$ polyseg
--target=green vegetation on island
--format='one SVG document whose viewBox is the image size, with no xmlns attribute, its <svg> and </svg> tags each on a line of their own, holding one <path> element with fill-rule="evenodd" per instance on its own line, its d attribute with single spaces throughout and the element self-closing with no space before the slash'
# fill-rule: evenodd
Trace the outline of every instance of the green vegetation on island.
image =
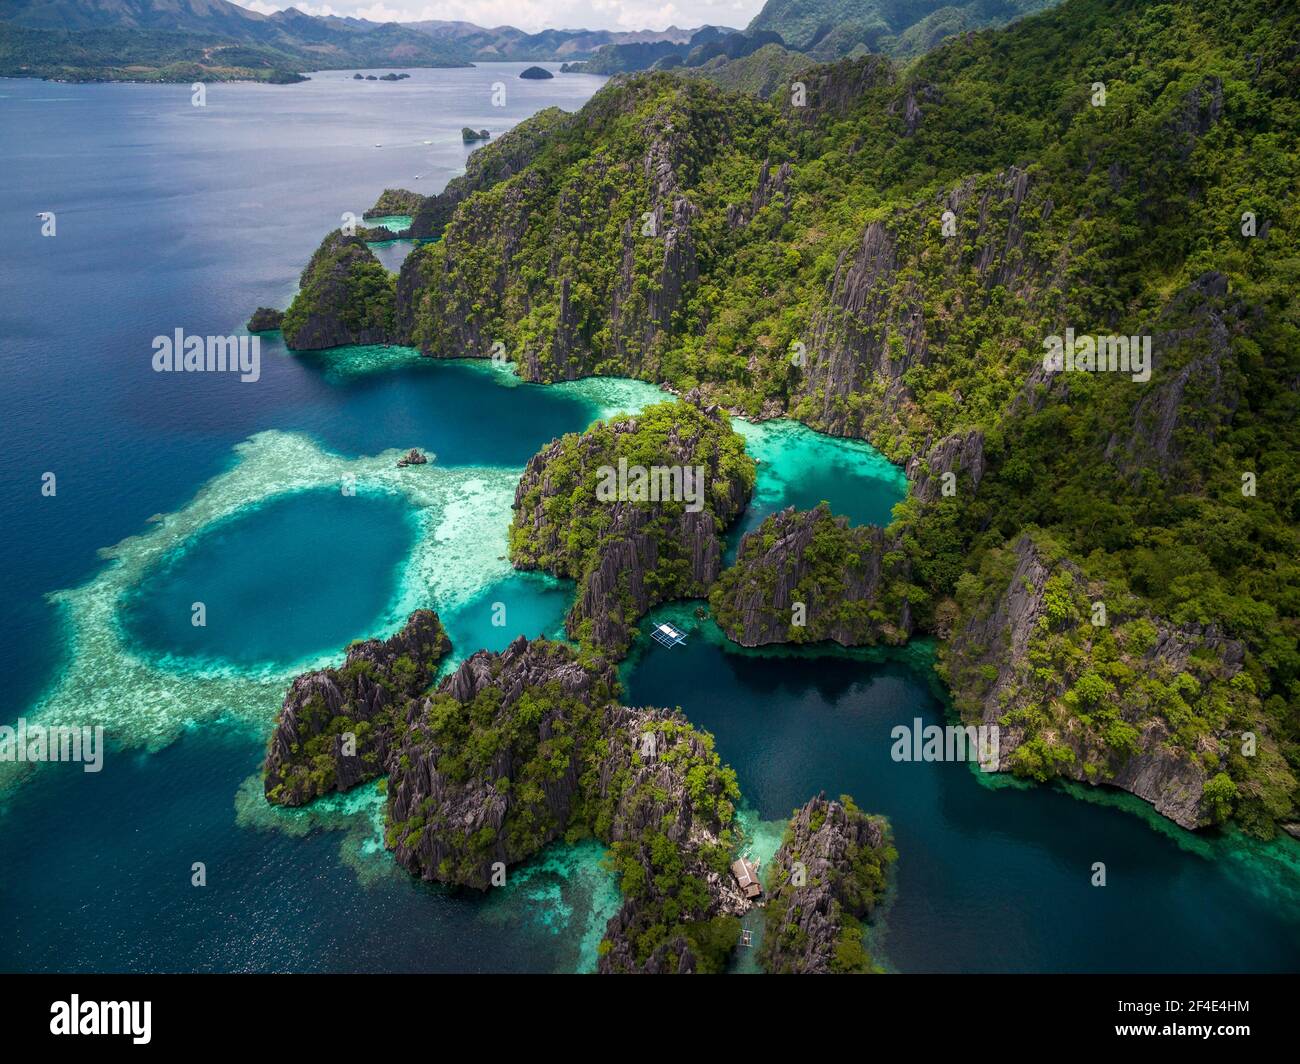
<svg viewBox="0 0 1300 1064">
<path fill-rule="evenodd" d="M 459 357 L 501 340 L 526 380 L 552 381 L 590 374 L 635 375 L 754 416 L 791 415 L 824 432 L 864 438 L 913 470 L 914 489 L 888 534 L 907 565 L 907 599 L 915 627 L 948 638 L 982 622 L 957 584 L 1035 529 L 1049 536 L 1061 554 L 1162 631 L 1212 628 L 1235 646 L 1259 707 L 1198 715 L 1211 728 L 1195 755 L 1167 742 L 1094 773 L 1168 808 L 1161 791 L 1193 781 L 1181 821 L 1203 825 L 1226 816 L 1265 836 L 1293 815 L 1300 755 L 1300 594 L 1296 393 L 1300 326 L 1294 301 L 1298 126 L 1294 48 L 1300 13 L 1260 0 L 1139 5 L 1116 0 L 1073 0 L 999 30 L 954 38 L 901 71 L 876 56 L 805 71 L 805 107 L 783 93 L 768 105 L 662 72 L 615 80 L 571 120 L 554 119 L 519 166 L 492 171 L 494 144 L 476 151 L 484 177 L 447 212 L 441 239 L 405 260 L 397 314 L 408 338 L 433 356 Z M 1151 373 L 1067 372 L 1043 365 L 1050 340 L 1068 335 L 1150 339 Z M 1182 727 L 1178 705 L 1156 698 L 1126 703 L 1127 725 L 1150 737 Z M 1022 658 L 982 666 L 1020 673 L 1026 699 L 1049 705 L 1063 676 L 1026 670 Z M 1207 793 L 1195 773 L 1146 771 L 1171 753 L 1204 769 Z M 972 673 L 952 674 L 959 705 L 979 697 Z M 1241 755 L 1240 720 L 1255 721 L 1257 753 Z M 1155 660 L 1130 664 L 1160 683 Z"/>
<path fill-rule="evenodd" d="M 620 657 L 633 639 L 635 621 L 656 604 L 676 598 L 704 597 L 721 569 L 722 533 L 744 508 L 755 483 L 755 464 L 745 453 L 743 441 L 718 409 L 682 401 L 654 405 L 639 413 L 593 424 L 586 432 L 557 439 L 530 460 L 517 490 L 509 537 L 511 561 L 519 569 L 541 569 L 577 581 L 577 596 L 566 623 L 570 637 Z"/>
<path fill-rule="evenodd" d="M 286 344 L 292 349 L 309 350 L 354 344 L 384 343 L 393 331 L 396 290 L 396 277 L 383 268 L 361 235 L 347 236 L 337 229 L 326 237 L 305 268 L 300 281 L 300 289 L 283 317 L 282 327 Z"/>
<path fill-rule="evenodd" d="M 865 941 L 865 927 L 887 890 L 890 869 L 897 857 L 888 820 L 863 813 L 848 795 L 830 802 L 821 794 L 794 813 L 773 861 L 764 878 L 768 893 L 760 963 L 771 974 L 873 974 L 883 970 L 873 961 Z"/>
</svg>

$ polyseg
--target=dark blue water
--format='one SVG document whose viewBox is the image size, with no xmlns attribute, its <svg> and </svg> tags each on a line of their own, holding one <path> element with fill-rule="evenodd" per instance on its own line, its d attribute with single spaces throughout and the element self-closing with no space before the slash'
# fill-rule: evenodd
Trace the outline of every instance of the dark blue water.
<svg viewBox="0 0 1300 1064">
<path fill-rule="evenodd" d="M 458 654 L 558 629 L 571 590 L 556 582 L 491 566 L 508 513 L 509 485 L 528 456 L 557 433 L 581 429 L 604 409 L 589 390 L 507 386 L 484 367 L 385 361 L 382 352 L 332 352 L 296 358 L 268 340 L 256 385 L 217 375 L 152 373 L 150 339 L 179 327 L 196 335 L 233 333 L 256 305 L 286 305 L 304 261 L 342 211 L 362 212 L 382 188 L 405 184 L 432 192 L 463 163 L 462 124 L 495 130 L 550 102 L 576 107 L 597 79 L 518 82 L 512 67 L 413 72 L 411 81 L 362 93 L 343 71 L 290 87 L 210 86 L 208 109 L 192 109 L 187 86 L 0 84 L 0 205 L 7 235 L 0 276 L 9 297 L 0 310 L 0 556 L 3 568 L 0 720 L 22 716 L 87 654 L 45 596 L 104 576 L 99 549 L 154 530 L 151 515 L 201 510 L 213 477 L 239 471 L 235 445 L 266 429 L 302 433 L 342 461 L 417 446 L 437 454 L 433 468 L 403 473 L 455 488 L 439 511 L 431 570 L 393 576 L 406 547 L 405 500 L 343 499 L 318 491 L 239 514 L 144 574 L 125 628 L 131 650 L 249 663 L 333 650 L 368 634 L 396 592 L 468 587 L 444 613 Z M 563 970 L 587 962 L 614 898 L 594 848 L 553 849 L 488 899 L 428 889 L 397 873 L 376 842 L 377 795 L 367 789 L 299 815 L 269 811 L 253 786 L 279 690 L 253 715 L 222 719 L 223 705 L 175 708 L 144 680 L 115 692 L 181 735 L 159 752 L 114 751 L 99 775 L 53 765 L 6 796 L 0 809 L 0 970 Z M 631 678 L 635 698 L 681 704 L 710 730 L 762 816 L 781 817 L 816 789 L 845 790 L 894 820 L 903 857 L 883 950 L 898 968 L 1296 968 L 1295 884 L 1253 851 L 1223 846 L 1188 853 L 1134 816 L 1046 791 L 985 790 L 960 766 L 898 766 L 881 757 L 880 738 L 899 715 L 938 713 L 923 664 L 769 662 L 730 654 L 697 637 L 667 660 L 654 649 Z M 828 500 L 855 521 L 885 521 L 902 488 L 898 474 L 872 452 L 778 425 L 746 432 L 763 464 L 751 523 L 779 506 Z M 453 508 L 494 476 L 507 485 L 475 556 Z M 195 641 L 187 610 L 195 583 L 240 624 Z M 490 84 L 502 77 L 514 88 L 505 112 L 487 105 Z M 1111 887 L 1086 887 L 1091 861 L 1109 861 Z M 58 236 L 39 236 L 41 210 L 58 212 Z M 206 864 L 207 887 L 191 886 L 192 863 Z M 40 495 L 43 473 L 57 474 L 57 496 Z"/>
<path fill-rule="evenodd" d="M 499 387 L 478 368 L 422 365 L 344 378 L 330 372 L 333 355 L 294 359 L 268 338 L 258 383 L 207 374 L 159 375 L 151 370 L 152 338 L 179 328 L 196 335 L 236 333 L 256 305 L 286 306 L 306 258 L 345 210 L 361 214 L 384 187 L 403 185 L 432 193 L 465 164 L 459 128 L 467 122 L 499 132 L 543 106 L 577 107 L 604 79 L 578 76 L 541 83 L 517 80 L 518 63 L 460 71 L 417 71 L 387 94 L 357 94 L 347 73 L 333 72 L 296 87 L 210 86 L 207 109 L 191 108 L 188 86 L 0 84 L 0 206 L 7 235 L 0 276 L 8 297 L 0 311 L 0 550 L 3 571 L 0 720 L 13 721 L 56 681 L 74 652 L 47 593 L 84 584 L 103 564 L 98 549 L 148 530 L 150 516 L 181 509 L 210 478 L 232 467 L 234 445 L 267 427 L 308 433 L 327 449 L 349 457 L 416 445 L 437 452 L 438 462 L 517 466 L 555 434 L 582 429 L 600 412 L 590 403 L 558 391 Z M 112 755 L 99 775 L 55 765 L 5 798 L 0 813 L 0 969 L 498 969 L 563 970 L 576 964 L 576 940 L 564 914 L 589 909 L 598 854 L 563 855 L 511 880 L 518 903 L 454 896 L 395 879 L 366 885 L 340 857 L 340 837 L 374 839 L 367 813 L 341 818 L 348 828 L 298 837 L 236 824 L 235 793 L 261 763 L 266 731 L 204 726 L 160 753 Z M 133 617 L 146 652 L 207 652 L 236 662 L 343 645 L 368 634 L 406 532 L 372 510 L 352 528 L 318 498 L 270 505 L 216 534 L 237 540 L 227 566 L 210 535 L 156 579 L 161 598 Z M 555 627 L 565 604 L 551 585 L 523 575 L 510 585 L 508 626 L 492 625 L 491 598 L 459 619 L 452 637 L 469 648 Z M 162 604 L 176 576 L 209 580 L 218 601 L 246 615 L 250 596 L 261 596 L 270 617 L 312 623 L 310 634 L 282 624 L 277 645 L 266 616 L 238 632 L 206 630 L 217 646 L 194 645 L 188 619 Z M 343 584 L 309 589 L 266 551 L 292 545 L 295 526 L 322 553 L 302 560 L 328 581 L 329 562 L 351 556 Z M 490 85 L 500 78 L 510 83 L 509 107 L 490 107 Z M 209 887 L 190 887 L 191 862 L 208 863 Z M 41 237 L 39 211 L 57 212 L 57 236 Z M 340 609 L 317 613 L 309 600 L 324 594 Z M 57 475 L 57 495 L 40 495 L 45 472 Z M 389 868 L 388 858 L 368 852 L 361 866 Z"/>
<path fill-rule="evenodd" d="M 766 656 L 730 651 L 679 607 L 673 607 L 673 622 L 691 630 L 686 646 L 666 650 L 651 642 L 633 673 L 627 694 L 634 703 L 681 706 L 692 721 L 715 735 L 719 756 L 736 768 L 742 793 L 763 819 L 784 818 L 816 792 L 852 795 L 861 807 L 890 817 L 900 858 L 881 944 L 890 964 L 902 971 L 1294 971 L 1300 958 L 1300 928 L 1294 871 L 1270 864 L 1254 849 L 1222 839 L 1191 852 L 1132 812 L 1095 805 L 1048 788 L 984 787 L 967 764 L 893 761 L 890 732 L 898 724 L 943 723 L 943 705 L 926 683 L 918 683 L 917 664 L 894 656 L 872 665 L 848 657 Z M 1093 863 L 1106 865 L 1106 886 L 1091 886 Z"/>
</svg>

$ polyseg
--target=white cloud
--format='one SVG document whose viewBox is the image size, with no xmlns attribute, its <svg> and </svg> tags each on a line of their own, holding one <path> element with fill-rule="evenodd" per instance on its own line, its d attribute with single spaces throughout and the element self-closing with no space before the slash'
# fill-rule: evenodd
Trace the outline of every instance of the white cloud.
<svg viewBox="0 0 1300 1064">
<path fill-rule="evenodd" d="M 392 21 L 461 20 L 488 27 L 510 25 L 532 32 L 547 28 L 638 30 L 644 29 L 661 30 L 672 24 L 685 28 L 711 23 L 743 28 L 762 6 L 763 0 L 437 0 L 335 0 L 325 3 L 254 0 L 234 0 L 253 11 L 266 14 L 292 6 L 310 15 L 352 16 L 378 22 Z"/>
</svg>

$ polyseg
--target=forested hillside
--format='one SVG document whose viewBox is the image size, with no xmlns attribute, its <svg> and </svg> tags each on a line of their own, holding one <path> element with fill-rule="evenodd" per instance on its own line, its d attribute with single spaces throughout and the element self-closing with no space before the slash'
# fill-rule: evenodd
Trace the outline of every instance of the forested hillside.
<svg viewBox="0 0 1300 1064">
<path fill-rule="evenodd" d="M 425 234 L 443 237 L 409 256 L 397 288 L 398 337 L 443 358 L 486 353 L 500 339 L 529 380 L 626 373 L 703 393 L 753 417 L 787 413 L 829 433 L 865 437 L 911 470 L 915 487 L 893 531 L 900 545 L 885 567 L 922 627 L 939 632 L 958 709 L 969 719 L 1004 714 L 1023 751 L 1011 768 L 1028 776 L 1118 780 L 1136 753 L 1169 772 L 1132 782 L 1133 791 L 1192 789 L 1191 821 L 1233 817 L 1264 835 L 1293 813 L 1300 699 L 1297 416 L 1300 358 L 1296 316 L 1300 18 L 1293 6 L 1256 0 L 1074 0 L 1006 28 L 953 39 L 902 72 L 871 56 L 807 71 L 768 105 L 665 73 L 615 80 L 578 115 L 481 149 L 476 178 Z M 1065 334 L 1151 338 L 1151 374 L 1045 370 L 1045 341 Z M 1024 637 L 1015 647 L 989 648 L 973 636 L 992 617 Z M 1041 574 L 1034 600 L 1020 604 L 1013 584 Z M 939 490 L 940 473 L 956 472 L 955 494 Z M 1088 615 L 1095 600 L 1109 610 L 1100 627 Z"/>
</svg>

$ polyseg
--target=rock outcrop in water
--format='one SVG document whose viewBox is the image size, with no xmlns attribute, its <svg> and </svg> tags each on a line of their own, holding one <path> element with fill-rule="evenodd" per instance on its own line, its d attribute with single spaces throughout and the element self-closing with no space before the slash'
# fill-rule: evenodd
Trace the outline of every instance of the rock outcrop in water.
<svg viewBox="0 0 1300 1064">
<path fill-rule="evenodd" d="M 281 311 L 264 307 L 258 307 L 247 322 L 247 328 L 250 333 L 256 333 L 281 329 L 284 313 Z"/>
<path fill-rule="evenodd" d="M 363 218 L 368 219 L 379 217 L 411 215 L 422 206 L 425 196 L 407 189 L 387 188 L 382 191 L 375 204 L 363 214 Z"/>
<path fill-rule="evenodd" d="M 492 884 L 493 864 L 513 865 L 565 833 L 577 803 L 580 779 L 600 737 L 598 724 L 617 687 L 613 669 L 599 659 L 586 665 L 560 644 L 519 638 L 500 654 L 478 651 L 440 684 L 436 694 L 409 709 L 390 776 L 388 843 L 400 864 L 422 879 L 486 889 Z"/>
<path fill-rule="evenodd" d="M 863 943 L 864 926 L 886 891 L 890 866 L 897 857 L 887 820 L 862 813 L 848 796 L 829 802 L 822 793 L 797 811 L 788 826 L 781 845 L 764 876 L 768 893 L 764 934 L 759 961 L 770 974 L 853 974 L 879 971 Z"/>
<path fill-rule="evenodd" d="M 395 278 L 385 270 L 361 236 L 348 236 L 337 230 L 328 235 L 315 253 L 302 274 L 299 291 L 284 316 L 282 326 L 285 342 L 291 349 L 312 350 L 347 345 L 383 344 L 391 341 L 394 325 Z"/>
<path fill-rule="evenodd" d="M 609 845 L 625 902 L 605 932 L 600 971 L 692 972 L 720 970 L 739 936 L 737 916 L 749 907 L 727 871 L 736 845 L 733 822 L 739 795 L 733 773 L 719 762 L 710 737 L 693 729 L 678 712 L 619 706 L 615 671 L 602 657 L 580 657 L 563 645 L 520 637 L 501 653 L 479 652 L 462 664 L 430 697 L 408 703 L 401 735 L 392 750 L 386 841 L 400 863 L 421 879 L 482 889 L 502 884 L 508 867 L 531 856 L 552 840 L 593 835 Z"/>
<path fill-rule="evenodd" d="M 402 458 L 398 460 L 396 464 L 398 468 L 406 468 L 410 466 L 415 466 L 427 464 L 429 460 L 427 456 L 422 453 L 418 449 L 412 448 Z"/>
<path fill-rule="evenodd" d="M 554 74 L 542 67 L 538 66 L 531 66 L 520 72 L 519 78 L 529 80 L 548 80 L 554 78 Z"/>
<path fill-rule="evenodd" d="M 326 793 L 346 791 L 385 772 L 394 729 L 407 701 L 426 688 L 433 678 L 439 662 L 451 648 L 436 612 L 420 609 L 412 614 L 403 628 L 389 639 L 358 641 L 348 648 L 345 664 L 296 677 L 283 702 L 264 762 L 264 788 L 268 802 L 298 807 Z"/>
<path fill-rule="evenodd" d="M 1240 755 L 1243 734 L 1254 734 L 1258 748 L 1251 756 L 1285 767 L 1264 722 L 1252 684 L 1236 681 L 1245 658 L 1242 643 L 1225 637 L 1214 625 L 1175 624 L 1146 612 L 1136 598 L 1112 591 L 1067 559 L 1055 557 L 1026 534 L 1010 549 L 996 553 L 986 562 L 980 581 L 961 596 L 961 615 L 950 643 L 941 649 L 942 670 L 953 692 L 957 710 L 967 723 L 999 727 L 999 769 L 1042 781 L 1056 777 L 1116 787 L 1142 798 L 1174 822 L 1190 829 L 1225 819 L 1238 788 L 1227 772 L 1230 760 Z"/>
<path fill-rule="evenodd" d="M 603 973 L 683 973 L 720 971 L 740 937 L 739 919 L 750 906 L 729 871 L 738 840 L 733 816 L 741 798 L 733 771 L 720 763 L 711 736 L 694 729 L 680 712 L 661 709 L 631 709 L 619 706 L 611 714 L 603 731 L 609 748 L 598 764 L 594 782 L 597 811 L 595 834 L 608 843 L 626 902 L 607 927 L 597 969 Z"/>
<path fill-rule="evenodd" d="M 570 636 L 619 657 L 628 646 L 636 620 L 655 605 L 676 598 L 704 596 L 721 571 L 722 533 L 745 508 L 755 480 L 755 466 L 723 413 L 691 396 L 687 401 L 655 405 L 639 414 L 596 424 L 581 435 L 570 434 L 551 443 L 529 461 L 516 492 L 509 553 L 516 568 L 543 570 L 578 581 L 577 599 L 565 623 Z"/>
<path fill-rule="evenodd" d="M 714 619 L 731 640 L 750 647 L 774 643 L 810 643 L 831 640 L 845 646 L 903 643 L 912 633 L 912 613 L 907 598 L 906 564 L 895 543 L 877 526 L 849 526 L 847 519 L 833 516 L 826 503 L 812 510 L 799 512 L 792 507 L 771 516 L 741 540 L 735 563 L 723 572 L 709 596 Z"/>
</svg>

